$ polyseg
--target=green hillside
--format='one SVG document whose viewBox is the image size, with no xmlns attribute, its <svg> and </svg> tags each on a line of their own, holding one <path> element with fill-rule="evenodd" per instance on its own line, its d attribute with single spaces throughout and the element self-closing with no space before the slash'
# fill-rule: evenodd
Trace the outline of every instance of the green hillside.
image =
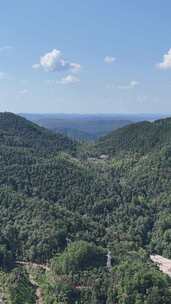
<svg viewBox="0 0 171 304">
<path fill-rule="evenodd" d="M 39 285 L 44 304 L 69 303 L 86 304 L 91 303 L 106 304 L 171 304 L 171 279 L 163 274 L 150 262 L 149 255 L 155 252 L 171 259 L 171 141 L 171 119 L 160 120 L 153 123 L 145 122 L 128 126 L 118 130 L 101 139 L 94 145 L 87 147 L 86 145 L 78 146 L 71 140 L 61 135 L 56 135 L 20 117 L 10 113 L 0 113 L 0 209 L 0 265 L 1 269 L 0 282 L 0 295 L 10 304 L 35 303 L 36 291 Z M 102 153 L 109 154 L 111 158 L 103 159 L 99 157 Z M 111 255 L 111 264 L 106 267 L 109 250 Z M 28 267 L 18 265 L 17 261 L 28 263 Z M 36 285 L 30 282 L 30 277 L 36 281 Z"/>
<path fill-rule="evenodd" d="M 101 153 L 106 153 L 112 155 L 120 153 L 130 152 L 135 153 L 137 152 L 144 153 L 150 152 L 156 148 L 160 148 L 164 145 L 171 144 L 171 118 L 163 119 L 152 122 L 145 121 L 143 122 L 132 124 L 114 131 L 99 140 L 96 146 L 97 150 Z"/>
<path fill-rule="evenodd" d="M 66 151 L 71 152 L 75 151 L 75 143 L 71 140 L 64 136 L 60 134 L 56 135 L 46 129 L 39 126 L 29 121 L 22 117 L 16 115 L 12 113 L 4 112 L 6 113 L 0 113 L 0 145 L 4 145 L 10 147 L 14 147 L 29 148 L 41 153 L 48 153 L 60 151 Z"/>
</svg>

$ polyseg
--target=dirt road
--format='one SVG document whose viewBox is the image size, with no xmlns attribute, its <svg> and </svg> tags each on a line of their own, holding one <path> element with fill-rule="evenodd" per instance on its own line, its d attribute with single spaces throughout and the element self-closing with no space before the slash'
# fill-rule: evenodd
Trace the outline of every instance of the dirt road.
<svg viewBox="0 0 171 304">
<path fill-rule="evenodd" d="M 150 258 L 159 268 L 162 272 L 166 274 L 170 277 L 171 277 L 171 260 L 170 260 L 159 255 L 151 255 Z"/>
<path fill-rule="evenodd" d="M 48 266 L 44 264 L 40 264 L 31 262 L 19 261 L 17 261 L 16 264 L 23 266 L 33 267 L 31 268 L 35 269 L 39 269 L 37 268 L 45 270 L 46 271 L 50 271 L 50 267 L 48 267 Z"/>
<path fill-rule="evenodd" d="M 43 294 L 42 290 L 39 286 L 38 284 L 34 279 L 31 273 L 30 272 L 31 267 L 33 269 L 42 269 L 46 271 L 50 271 L 50 268 L 46 265 L 34 263 L 30 262 L 18 261 L 15 263 L 24 267 L 28 270 L 30 283 L 36 288 L 36 304 L 41 304 L 45 303 L 43 301 Z"/>
<path fill-rule="evenodd" d="M 42 290 L 38 285 L 36 281 L 34 279 L 31 274 L 29 274 L 29 278 L 30 282 L 36 289 L 36 304 L 43 304 Z"/>
</svg>

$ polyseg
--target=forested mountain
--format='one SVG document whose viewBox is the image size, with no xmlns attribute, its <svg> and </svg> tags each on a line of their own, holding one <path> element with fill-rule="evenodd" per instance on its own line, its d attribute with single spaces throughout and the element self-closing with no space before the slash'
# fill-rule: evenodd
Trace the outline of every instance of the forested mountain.
<svg viewBox="0 0 171 304">
<path fill-rule="evenodd" d="M 96 146 L 97 150 L 98 150 L 102 153 L 108 153 L 112 155 L 117 154 L 123 152 L 131 152 L 136 153 L 134 152 L 146 153 L 151 151 L 157 148 L 161 148 L 164 145 L 171 144 L 171 118 L 167 118 L 165 119 L 161 119 L 153 122 L 145 121 L 129 125 L 112 132 L 106 136 L 100 139 Z"/>
<path fill-rule="evenodd" d="M 66 151 L 70 152 L 74 151 L 76 147 L 74 142 L 66 137 L 60 134 L 54 134 L 46 129 L 35 124 L 29 121 L 24 118 L 19 116 L 12 113 L 4 112 L 6 113 L 0 113 L 0 145 L 5 145 L 10 147 L 25 148 L 29 148 L 41 153 L 47 152 Z"/>
<path fill-rule="evenodd" d="M 36 300 L 36 290 L 33 279 L 41 290 L 41 297 L 45 304 L 67 303 L 130 304 L 171 304 L 171 279 L 162 273 L 150 262 L 149 255 L 155 252 L 171 259 L 171 118 L 157 121 L 153 123 L 143 122 L 125 127 L 113 132 L 90 146 L 77 144 L 66 137 L 53 133 L 11 113 L 0 113 L 0 233 L 0 295 L 5 303 L 14 304 L 33 304 Z M 29 263 L 28 267 L 18 266 L 17 261 Z M 100 157 L 104 153 L 108 158 Z"/>
</svg>

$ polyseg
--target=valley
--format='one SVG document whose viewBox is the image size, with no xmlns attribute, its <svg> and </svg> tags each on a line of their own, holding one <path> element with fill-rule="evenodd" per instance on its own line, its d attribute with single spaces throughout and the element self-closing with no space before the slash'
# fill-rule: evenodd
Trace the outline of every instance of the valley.
<svg viewBox="0 0 171 304">
<path fill-rule="evenodd" d="M 171 259 L 170 230 L 171 190 L 171 118 L 163 119 L 152 122 L 141 122 L 124 127 L 114 131 L 92 143 L 87 144 L 78 142 L 60 134 L 55 134 L 17 115 L 10 113 L 0 113 L 0 227 L 1 231 L 0 240 L 0 293 L 4 298 L 4 303 L 15 304 L 31 304 L 36 303 L 52 304 L 61 303 L 136 304 L 154 304 L 158 303 L 171 304 L 171 278 L 160 271 L 150 259 L 150 255 L 158 255 Z M 107 254 L 111 251 L 111 271 L 107 266 Z"/>
</svg>

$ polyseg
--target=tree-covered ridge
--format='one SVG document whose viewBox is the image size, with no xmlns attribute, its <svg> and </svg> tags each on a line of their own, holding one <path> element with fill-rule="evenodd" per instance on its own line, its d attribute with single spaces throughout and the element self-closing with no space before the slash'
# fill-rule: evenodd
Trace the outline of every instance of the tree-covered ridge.
<svg viewBox="0 0 171 304">
<path fill-rule="evenodd" d="M 100 139 L 99 140 L 96 145 L 96 148 L 99 153 L 104 153 L 112 155 L 120 153 L 125 153 L 129 152 L 134 153 L 147 153 L 155 149 L 159 149 L 163 146 L 167 144 L 171 144 L 171 117 L 166 119 L 161 119 L 154 122 L 145 121 L 133 124 L 119 129 L 112 132 L 106 136 Z"/>
<path fill-rule="evenodd" d="M 4 112 L 6 113 L 0 113 L 0 145 L 6 145 L 4 146 L 14 147 L 29 148 L 34 150 L 37 152 L 45 153 L 49 153 L 58 151 L 62 151 L 75 152 L 76 146 L 74 142 L 68 138 L 60 134 L 55 134 L 29 121 L 24 118 L 19 116 L 12 113 Z"/>
<path fill-rule="evenodd" d="M 1 130 L 5 139 L 0 144 L 0 265 L 7 281 L 15 268 L 17 260 L 49 265 L 50 271 L 46 273 L 36 274 L 38 282 L 42 289 L 45 304 L 67 303 L 130 304 L 143 304 L 170 303 L 171 295 L 169 278 L 164 276 L 149 260 L 150 253 L 157 253 L 171 259 L 171 175 L 171 145 L 169 145 L 169 133 L 170 119 L 162 120 L 155 123 L 138 124 L 137 138 L 130 132 L 130 143 L 134 137 L 139 149 L 122 150 L 116 145 L 114 151 L 110 149 L 110 158 L 104 160 L 99 158 L 99 143 L 89 151 L 84 145 L 79 147 L 80 153 L 73 153 L 73 141 L 69 147 L 71 154 L 67 154 L 63 146 L 56 147 L 58 137 L 34 125 L 36 132 L 32 130 L 32 124 L 12 114 L 3 115 Z M 146 147 L 140 144 L 148 132 L 155 133 L 147 130 L 156 128 L 156 123 L 160 140 L 153 146 Z M 29 304 L 34 303 L 35 287 L 29 284 L 28 273 L 19 275 L 19 285 L 23 291 L 22 281 L 26 287 L 25 295 L 31 289 Z M 23 303 L 23 292 L 20 300 L 19 287 L 12 303 L 17 304 Z M 19 134 L 19 144 L 15 145 L 14 141 L 18 135 L 18 128 L 22 128 L 26 130 Z M 110 269 L 106 267 L 109 251 L 111 256 L 111 265 Z M 27 138 L 26 134 L 30 134 L 31 140 L 27 146 Z M 46 137 L 49 144 L 48 151 L 44 143 Z M 142 125 L 142 138 L 138 136 Z M 42 136 L 37 137 L 37 127 Z M 5 291 L 10 297 L 13 291 Z M 17 127 L 11 129 L 16 120 Z M 125 128 L 118 131 L 125 133 Z M 135 124 L 127 128 L 135 128 Z M 145 144 L 150 143 L 149 137 Z M 39 142 L 38 147 L 34 140 Z M 70 140 L 66 139 L 68 144 Z"/>
</svg>

